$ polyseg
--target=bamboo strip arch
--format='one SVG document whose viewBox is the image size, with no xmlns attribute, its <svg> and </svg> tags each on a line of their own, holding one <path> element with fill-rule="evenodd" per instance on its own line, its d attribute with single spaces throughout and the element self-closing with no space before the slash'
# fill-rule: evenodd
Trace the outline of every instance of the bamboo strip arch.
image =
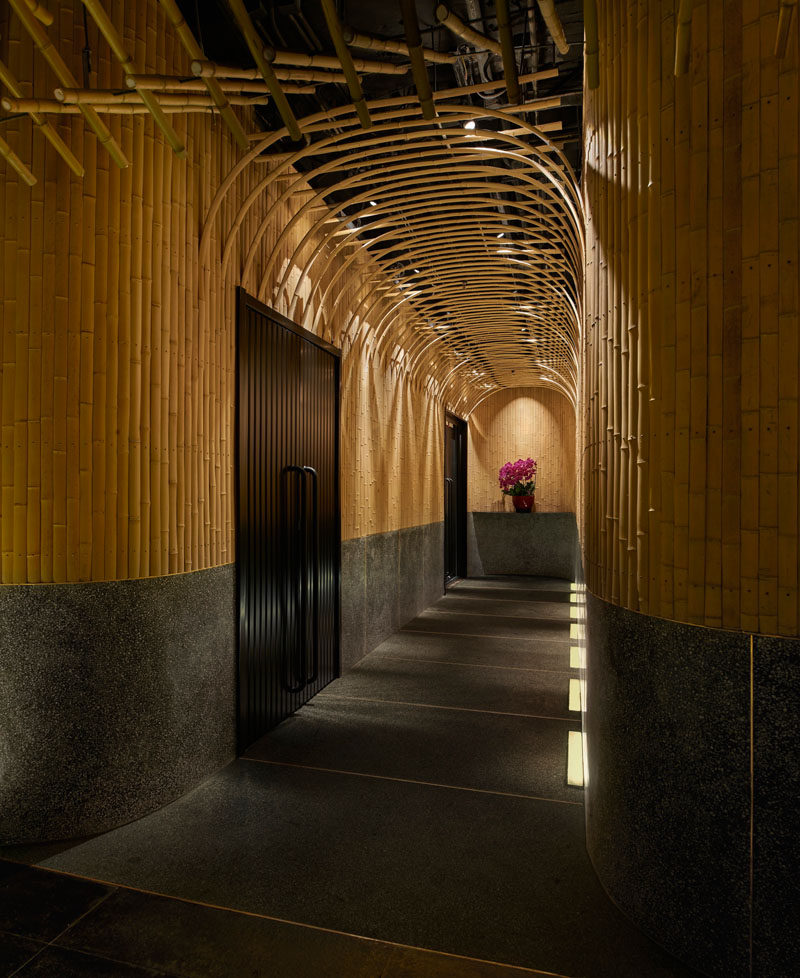
<svg viewBox="0 0 800 978">
<path fill-rule="evenodd" d="M 200 256 L 204 267 L 213 260 L 211 242 L 220 242 L 223 271 L 240 254 L 239 279 L 247 289 L 330 340 L 328 323 L 346 321 L 339 338 L 346 348 L 368 331 L 375 354 L 385 363 L 399 364 L 441 395 L 450 408 L 466 416 L 492 391 L 509 386 L 543 386 L 557 389 L 577 404 L 584 244 L 582 203 L 575 178 L 562 152 L 532 125 L 513 115 L 515 136 L 503 131 L 511 114 L 438 100 L 436 121 L 424 120 L 420 106 L 398 97 L 368 104 L 372 127 L 365 131 L 352 105 L 297 120 L 308 144 L 292 153 L 270 154 L 286 130 L 263 135 L 221 182 L 202 229 Z M 248 167 L 266 163 L 269 168 L 221 229 L 223 205 Z M 341 288 L 349 270 L 360 265 L 367 273 L 355 293 Z M 257 270 L 256 258 L 268 233 L 273 252 Z M 301 197 L 288 222 L 276 229 L 276 216 Z M 249 228 L 248 217 L 267 197 L 257 229 Z M 324 187 L 315 191 L 314 181 L 324 177 Z"/>
</svg>

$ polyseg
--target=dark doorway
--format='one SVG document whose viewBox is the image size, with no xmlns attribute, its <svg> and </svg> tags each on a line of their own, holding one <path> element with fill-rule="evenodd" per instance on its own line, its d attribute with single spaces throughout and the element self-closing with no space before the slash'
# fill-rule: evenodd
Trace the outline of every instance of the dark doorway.
<svg viewBox="0 0 800 978">
<path fill-rule="evenodd" d="M 466 576 L 467 471 L 467 426 L 466 422 L 448 413 L 445 417 L 444 516 L 444 555 L 445 585 L 457 578 Z"/>
<path fill-rule="evenodd" d="M 238 296 L 237 339 L 237 487 L 237 559 L 239 614 L 239 746 L 240 752 L 294 711 L 339 674 L 340 511 L 339 502 L 339 394 L 340 352 L 239 290 Z"/>
</svg>

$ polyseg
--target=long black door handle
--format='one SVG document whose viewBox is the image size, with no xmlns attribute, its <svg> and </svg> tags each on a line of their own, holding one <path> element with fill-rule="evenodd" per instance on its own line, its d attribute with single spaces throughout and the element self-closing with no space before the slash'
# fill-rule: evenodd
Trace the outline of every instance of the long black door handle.
<svg viewBox="0 0 800 978">
<path fill-rule="evenodd" d="M 306 684 L 310 684 L 317 680 L 319 669 L 319 647 L 320 643 L 319 612 L 320 571 L 319 540 L 319 480 L 317 471 L 312 466 L 304 466 L 303 471 L 311 477 L 312 493 L 312 557 L 313 565 L 312 586 L 312 627 L 313 631 L 312 646 L 312 669 L 310 674 L 306 674 L 305 679 Z"/>
<path fill-rule="evenodd" d="M 304 658 L 307 605 L 307 498 L 305 472 L 301 466 L 290 465 L 284 467 L 281 473 L 281 532 L 282 552 L 294 574 L 285 573 L 281 592 L 282 622 L 281 681 L 287 692 L 295 693 L 301 691 L 306 685 Z M 300 492 L 299 515 L 301 545 L 292 549 L 289 544 L 288 495 L 287 484 L 292 472 L 300 476 Z M 295 596 L 299 595 L 300 612 L 297 616 L 297 623 L 290 636 L 288 607 L 289 603 L 288 593 L 290 588 Z M 301 668 L 297 668 L 297 661 L 304 662 Z"/>
</svg>

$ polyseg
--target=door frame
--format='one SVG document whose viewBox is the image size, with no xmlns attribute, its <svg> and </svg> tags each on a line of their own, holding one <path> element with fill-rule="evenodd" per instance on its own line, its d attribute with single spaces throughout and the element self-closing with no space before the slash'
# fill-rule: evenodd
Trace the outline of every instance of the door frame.
<svg viewBox="0 0 800 978">
<path fill-rule="evenodd" d="M 241 403 L 239 384 L 240 326 L 247 309 L 251 309 L 313 345 L 332 355 L 336 389 L 334 427 L 335 432 L 334 461 L 336 475 L 334 492 L 335 520 L 335 535 L 334 550 L 336 561 L 334 615 L 334 631 L 336 647 L 334 679 L 341 675 L 341 437 L 341 350 L 289 319 L 281 313 L 252 296 L 241 286 L 237 286 L 234 327 L 234 409 L 232 433 L 233 437 L 233 497 L 235 597 L 236 620 L 235 635 L 236 661 L 236 703 L 237 757 L 249 746 L 242 741 L 240 696 L 241 692 L 240 666 L 241 644 L 241 618 L 242 614 L 240 549 L 241 495 L 240 421 Z"/>
<path fill-rule="evenodd" d="M 444 558 L 443 581 L 445 590 L 448 583 L 467 576 L 467 486 L 468 422 L 451 411 L 445 410 L 443 428 L 444 443 L 443 474 L 444 534 Z M 447 570 L 447 484 L 447 429 L 448 421 L 453 421 L 460 434 L 461 449 L 458 461 L 458 492 L 456 504 L 456 575 L 448 577 Z"/>
</svg>

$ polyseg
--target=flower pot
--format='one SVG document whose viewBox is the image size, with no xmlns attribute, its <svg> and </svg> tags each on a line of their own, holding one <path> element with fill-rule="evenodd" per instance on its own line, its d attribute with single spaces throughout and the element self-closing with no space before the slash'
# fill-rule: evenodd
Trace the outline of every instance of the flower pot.
<svg viewBox="0 0 800 978">
<path fill-rule="evenodd" d="M 526 496 L 518 495 L 513 495 L 512 499 L 516 512 L 527 513 L 533 512 L 535 508 L 535 495 Z"/>
</svg>

